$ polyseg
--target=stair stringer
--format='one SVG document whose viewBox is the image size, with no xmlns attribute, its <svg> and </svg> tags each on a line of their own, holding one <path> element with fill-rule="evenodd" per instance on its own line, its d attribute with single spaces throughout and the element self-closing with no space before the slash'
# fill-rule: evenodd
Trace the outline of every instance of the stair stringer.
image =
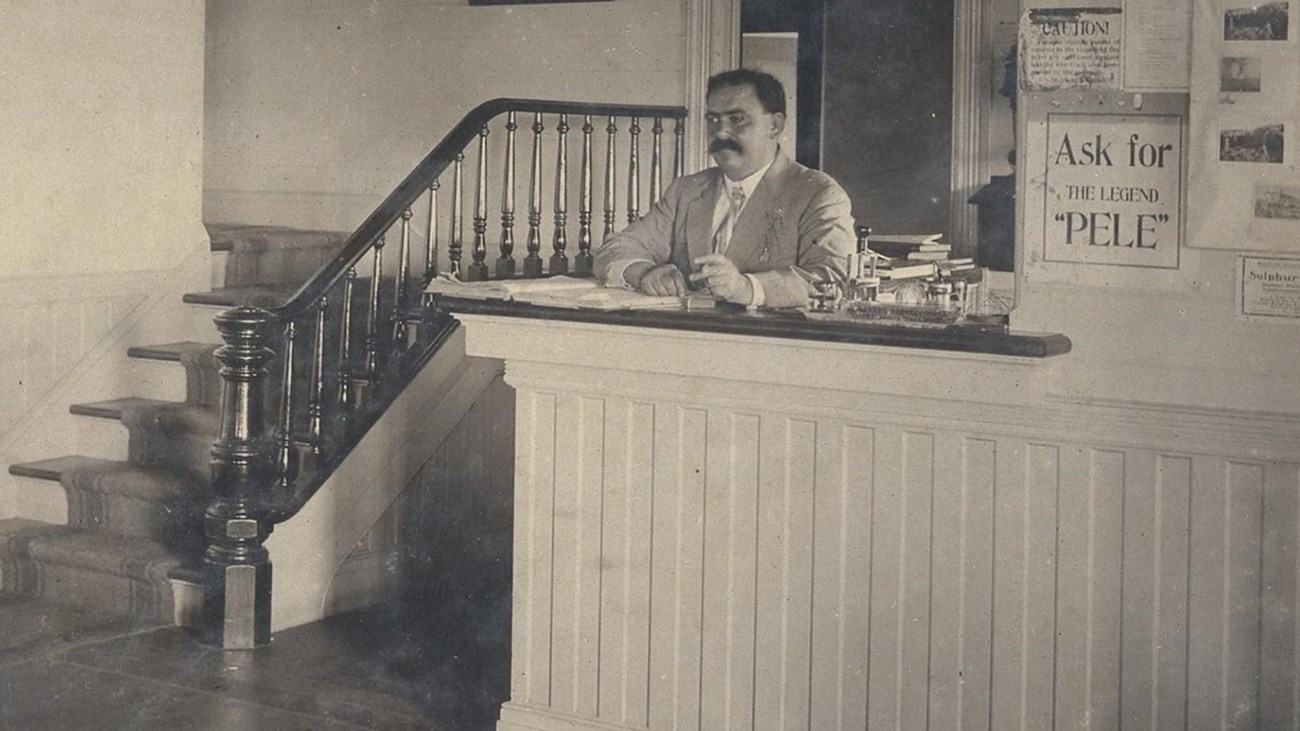
<svg viewBox="0 0 1300 731">
<path fill-rule="evenodd" d="M 75 454 L 125 460 L 127 453 L 126 430 L 107 423 L 87 424 L 85 419 L 71 414 L 68 405 L 131 396 L 145 396 L 182 401 L 185 395 L 182 374 L 164 377 L 162 370 L 144 366 L 128 356 L 128 347 L 144 343 L 183 340 L 219 341 L 210 313 L 179 304 L 183 293 L 206 286 L 211 277 L 211 251 L 206 237 L 173 268 L 105 275 L 82 275 L 59 278 L 69 286 L 116 287 L 135 299 L 129 311 L 59 376 L 11 426 L 0 433 L 0 518 L 28 518 L 62 525 L 67 519 L 66 499 L 57 484 L 49 488 L 49 495 L 9 473 L 9 466 L 55 454 Z"/>
<path fill-rule="evenodd" d="M 499 360 L 466 356 L 464 328 L 457 328 L 305 505 L 294 517 L 277 526 L 266 543 L 273 564 L 272 597 L 272 632 L 323 619 L 331 606 L 335 577 L 355 547 L 376 524 L 492 382 L 504 374 L 504 364 Z"/>
</svg>

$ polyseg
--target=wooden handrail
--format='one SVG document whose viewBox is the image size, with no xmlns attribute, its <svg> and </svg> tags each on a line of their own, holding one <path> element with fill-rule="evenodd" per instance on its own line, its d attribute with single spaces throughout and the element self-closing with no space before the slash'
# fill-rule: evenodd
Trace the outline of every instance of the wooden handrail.
<svg viewBox="0 0 1300 731">
<path fill-rule="evenodd" d="M 391 225 L 428 190 L 432 182 L 448 168 L 488 122 L 500 114 L 510 111 L 529 113 L 637 117 L 684 119 L 688 113 L 684 107 L 590 103 L 509 98 L 497 98 L 483 103 L 468 112 L 363 222 L 348 239 L 342 249 L 320 269 L 282 305 L 269 309 L 281 320 L 292 319 L 303 315 L 316 306 L 316 301 L 333 287 Z"/>
<path fill-rule="evenodd" d="M 529 236 L 524 275 L 540 276 L 541 181 L 540 176 L 542 114 L 558 115 L 556 225 L 552 275 L 570 270 L 565 253 L 567 114 L 583 119 L 583 160 L 579 244 L 573 272 L 591 274 L 591 119 L 608 119 L 605 229 L 613 226 L 615 118 L 632 117 L 632 130 L 628 212 L 635 218 L 640 192 L 636 146 L 637 118 L 674 119 L 677 138 L 675 169 L 680 174 L 683 108 L 499 98 L 475 107 L 438 143 L 347 239 L 342 248 L 283 304 L 266 309 L 245 306 L 222 314 L 215 321 L 227 346 L 217 351 L 224 379 L 220 439 L 213 449 L 212 473 L 215 496 L 206 513 L 205 530 L 203 622 L 206 640 L 230 649 L 246 649 L 269 642 L 271 562 L 263 543 L 274 525 L 293 516 L 418 370 L 435 354 L 457 324 L 444 313 L 412 305 L 410 269 L 412 210 L 421 195 L 430 195 L 425 261 L 419 280 L 424 284 L 437 273 L 437 194 L 440 174 L 453 167 L 450 264 L 459 274 L 463 250 L 463 171 L 466 147 L 478 141 L 474 195 L 474 245 L 468 275 L 486 278 L 487 178 L 487 137 L 492 120 L 508 114 L 498 277 L 514 277 L 515 162 L 514 137 L 519 116 L 532 114 L 535 121 L 529 197 Z M 278 428 L 269 434 L 266 391 L 273 383 L 266 366 L 279 353 Z M 385 236 L 401 220 L 395 279 L 386 283 L 384 265 Z M 333 363 L 337 389 L 325 385 L 327 363 Z M 359 281 L 356 269 L 370 255 L 368 279 Z M 327 311 L 337 307 L 337 337 Z M 651 188 L 657 189 L 662 172 L 656 164 Z M 364 302 L 355 301 L 358 286 L 365 286 Z M 299 348 L 308 367 L 298 373 Z"/>
</svg>

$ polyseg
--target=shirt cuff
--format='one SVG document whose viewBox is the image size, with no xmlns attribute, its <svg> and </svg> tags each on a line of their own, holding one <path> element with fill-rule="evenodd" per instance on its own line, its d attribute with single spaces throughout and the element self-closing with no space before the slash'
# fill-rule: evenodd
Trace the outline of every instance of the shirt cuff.
<svg viewBox="0 0 1300 731">
<path fill-rule="evenodd" d="M 750 303 L 747 307 L 753 309 L 761 308 L 765 303 L 765 295 L 764 290 L 758 278 L 751 274 L 743 275 L 749 280 L 752 290 L 752 298 Z"/>
<path fill-rule="evenodd" d="M 619 288 L 627 290 L 636 290 L 633 286 L 625 280 L 624 274 L 627 268 L 634 263 L 643 262 L 654 265 L 653 260 L 643 259 L 626 259 L 613 262 L 609 266 L 606 271 L 607 275 L 605 282 L 605 287 L 615 288 Z"/>
</svg>

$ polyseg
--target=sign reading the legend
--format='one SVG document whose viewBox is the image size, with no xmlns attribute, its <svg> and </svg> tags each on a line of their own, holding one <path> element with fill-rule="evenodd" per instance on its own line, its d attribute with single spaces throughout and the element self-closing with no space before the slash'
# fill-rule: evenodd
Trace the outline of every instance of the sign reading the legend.
<svg viewBox="0 0 1300 731">
<path fill-rule="evenodd" d="M 1182 120 L 1177 116 L 1048 114 L 1043 259 L 1049 261 L 1137 267 L 1178 268 L 1181 238 Z"/>
</svg>

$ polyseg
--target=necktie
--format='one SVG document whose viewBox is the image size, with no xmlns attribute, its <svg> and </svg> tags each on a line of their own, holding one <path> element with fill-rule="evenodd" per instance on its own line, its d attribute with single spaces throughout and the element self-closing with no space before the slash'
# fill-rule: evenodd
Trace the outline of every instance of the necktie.
<svg viewBox="0 0 1300 731">
<path fill-rule="evenodd" d="M 744 205 L 746 198 L 744 190 L 740 186 L 728 187 L 728 194 L 730 202 L 727 212 L 715 236 L 713 249 L 714 253 L 724 253 L 728 246 L 734 227 Z"/>
</svg>

